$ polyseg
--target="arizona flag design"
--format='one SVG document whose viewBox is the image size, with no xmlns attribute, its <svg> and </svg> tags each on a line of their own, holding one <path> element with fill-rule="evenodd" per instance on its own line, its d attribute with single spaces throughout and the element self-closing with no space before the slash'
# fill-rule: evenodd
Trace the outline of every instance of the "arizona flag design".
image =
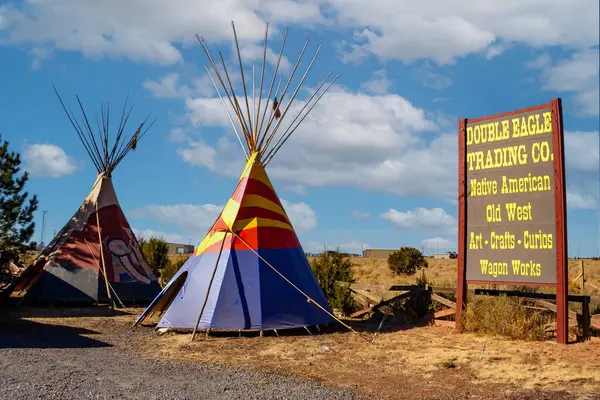
<svg viewBox="0 0 600 400">
<path fill-rule="evenodd" d="M 332 318 L 313 304 L 261 260 L 255 252 L 314 300 L 331 312 L 325 297 L 316 280 L 289 219 L 256 153 L 252 153 L 235 190 L 217 219 L 194 253 L 165 287 L 153 302 L 138 318 L 137 323 L 141 322 L 151 313 L 163 313 L 157 327 L 194 328 L 204 303 L 204 310 L 200 318 L 199 328 L 231 330 L 246 329 L 261 330 L 300 327 L 332 322 Z"/>
</svg>

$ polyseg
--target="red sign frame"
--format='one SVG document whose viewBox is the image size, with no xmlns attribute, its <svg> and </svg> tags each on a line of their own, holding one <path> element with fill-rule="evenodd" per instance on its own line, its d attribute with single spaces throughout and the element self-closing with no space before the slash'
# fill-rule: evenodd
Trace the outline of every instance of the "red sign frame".
<svg viewBox="0 0 600 400">
<path fill-rule="evenodd" d="M 552 113 L 552 139 L 553 153 L 556 234 L 555 238 L 556 260 L 556 284 L 538 283 L 519 283 L 519 285 L 534 286 L 551 286 L 556 288 L 557 324 L 557 343 L 566 344 L 568 340 L 568 268 L 567 245 L 566 194 L 564 155 L 564 137 L 562 113 L 562 103 L 560 98 L 556 98 L 547 103 L 541 105 L 473 119 L 460 119 L 458 125 L 458 157 L 459 161 L 458 192 L 458 257 L 456 303 L 456 332 L 461 333 L 461 315 L 467 303 L 468 284 L 490 284 L 511 285 L 515 282 L 487 281 L 466 281 L 467 241 L 467 160 L 466 133 L 467 123 L 475 123 L 550 108 Z"/>
</svg>

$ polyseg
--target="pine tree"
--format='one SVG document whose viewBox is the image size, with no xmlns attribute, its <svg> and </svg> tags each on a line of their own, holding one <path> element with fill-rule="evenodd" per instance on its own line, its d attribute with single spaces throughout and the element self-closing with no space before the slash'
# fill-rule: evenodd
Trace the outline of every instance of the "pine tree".
<svg viewBox="0 0 600 400">
<path fill-rule="evenodd" d="M 33 215 L 37 208 L 38 203 L 37 196 L 33 195 L 30 199 L 28 193 L 24 191 L 25 185 L 28 180 L 28 173 L 24 172 L 19 176 L 21 160 L 19 153 L 8 151 L 9 142 L 3 140 L 0 135 L 0 255 L 13 261 L 18 261 L 20 255 L 29 248 L 29 242 L 34 233 Z"/>
</svg>

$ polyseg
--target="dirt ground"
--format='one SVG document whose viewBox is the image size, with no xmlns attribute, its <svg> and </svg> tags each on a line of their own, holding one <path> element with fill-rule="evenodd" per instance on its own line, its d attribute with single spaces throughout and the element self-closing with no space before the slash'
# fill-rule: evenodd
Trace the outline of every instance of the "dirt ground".
<svg viewBox="0 0 600 400">
<path fill-rule="evenodd" d="M 448 328 L 426 326 L 420 327 L 396 326 L 394 331 L 373 336 L 365 333 L 363 337 L 347 332 L 322 333 L 309 336 L 306 332 L 278 337 L 268 335 L 264 337 L 210 336 L 201 335 L 192 343 L 190 334 L 168 333 L 160 336 L 149 327 L 130 328 L 140 309 L 130 309 L 113 316 L 101 310 L 62 309 L 46 310 L 28 308 L 18 310 L 0 310 L 2 329 L 0 333 L 0 361 L 10 345 L 1 346 L 3 335 L 10 335 L 13 324 L 26 322 L 76 329 L 78 340 L 92 340 L 109 343 L 126 357 L 166 361 L 176 364 L 243 368 L 272 376 L 300 377 L 300 382 L 313 381 L 367 398 L 388 399 L 600 399 L 600 339 L 564 346 L 551 342 L 524 342 L 466 334 L 458 335 Z M 183 381 L 188 369 L 169 368 L 170 381 Z M 217 395 L 210 398 L 229 398 Z M 100 346 L 98 351 L 109 351 Z M 144 375 L 144 371 L 133 372 Z"/>
</svg>

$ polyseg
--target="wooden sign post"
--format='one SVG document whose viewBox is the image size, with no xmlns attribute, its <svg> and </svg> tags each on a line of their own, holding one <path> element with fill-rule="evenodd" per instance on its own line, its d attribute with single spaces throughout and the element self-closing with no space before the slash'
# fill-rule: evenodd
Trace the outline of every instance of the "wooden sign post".
<svg viewBox="0 0 600 400">
<path fill-rule="evenodd" d="M 551 286 L 556 288 L 557 316 L 557 341 L 566 345 L 568 326 L 567 310 L 568 282 L 566 216 L 566 202 L 562 113 L 561 99 L 554 99 L 549 103 L 501 114 L 459 121 L 459 209 L 456 331 L 461 332 L 460 316 L 467 303 L 468 284 Z"/>
</svg>

